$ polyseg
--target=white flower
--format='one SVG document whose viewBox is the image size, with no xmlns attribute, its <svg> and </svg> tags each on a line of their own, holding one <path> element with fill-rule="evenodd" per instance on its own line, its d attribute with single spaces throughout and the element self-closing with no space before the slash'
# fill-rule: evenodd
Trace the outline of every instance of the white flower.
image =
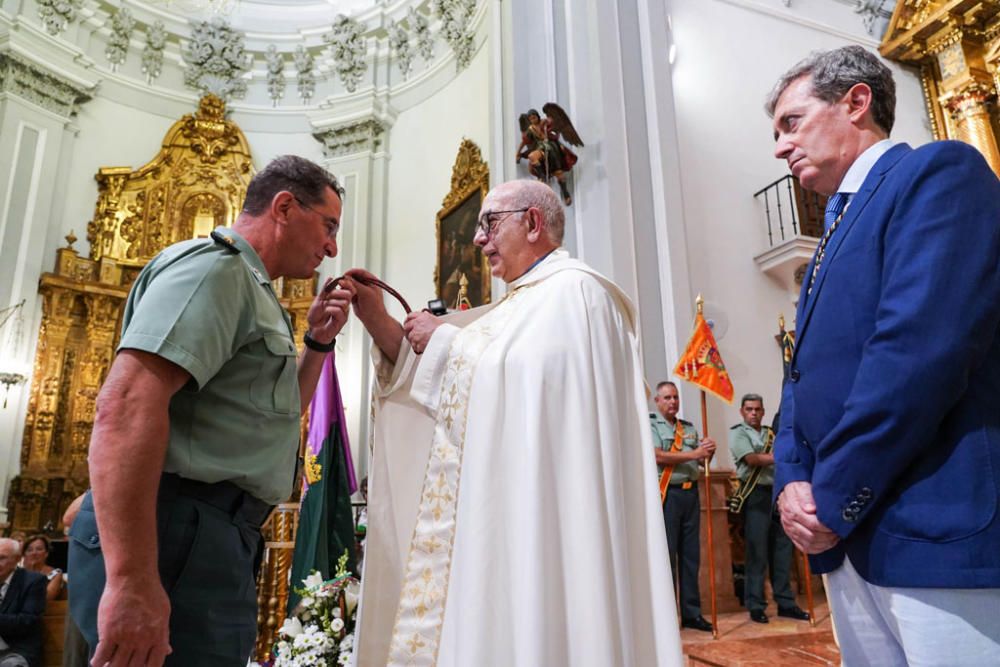
<svg viewBox="0 0 1000 667">
<path fill-rule="evenodd" d="M 291 638 L 295 637 L 303 632 L 303 627 L 299 619 L 294 617 L 290 618 L 286 618 L 282 626 L 279 630 L 280 634 Z"/>
<path fill-rule="evenodd" d="M 353 612 L 357 604 L 359 598 L 360 586 L 357 581 L 351 581 L 344 589 L 347 610 L 349 614 Z"/>
<path fill-rule="evenodd" d="M 341 631 L 344 626 L 344 621 L 339 618 L 334 618 L 331 623 L 331 630 L 336 633 Z"/>
<path fill-rule="evenodd" d="M 307 609 L 311 609 L 315 603 L 315 599 L 311 596 L 307 596 L 302 598 L 301 603 L 302 606 Z"/>
<path fill-rule="evenodd" d="M 312 589 L 317 588 L 321 586 L 323 582 L 323 577 L 318 571 L 314 571 L 302 581 L 307 589 Z"/>
</svg>

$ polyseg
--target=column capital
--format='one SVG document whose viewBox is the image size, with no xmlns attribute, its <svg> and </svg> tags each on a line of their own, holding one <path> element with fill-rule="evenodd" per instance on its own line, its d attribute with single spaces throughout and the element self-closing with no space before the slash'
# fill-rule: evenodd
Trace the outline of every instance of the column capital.
<svg viewBox="0 0 1000 667">
<path fill-rule="evenodd" d="M 0 52 L 0 92 L 12 95 L 37 105 L 67 121 L 73 120 L 83 104 L 92 99 L 96 91 L 97 85 L 84 86 L 74 82 L 50 70 L 43 65 L 17 52 L 7 50 Z"/>
</svg>

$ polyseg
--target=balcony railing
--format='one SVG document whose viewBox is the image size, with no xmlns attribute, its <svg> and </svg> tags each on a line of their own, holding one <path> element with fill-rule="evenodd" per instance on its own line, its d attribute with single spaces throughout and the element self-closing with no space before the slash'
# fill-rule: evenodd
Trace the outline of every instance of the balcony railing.
<svg viewBox="0 0 1000 667">
<path fill-rule="evenodd" d="M 755 193 L 754 197 L 763 201 L 767 226 L 769 247 L 771 247 L 797 236 L 820 238 L 823 232 L 823 218 L 827 197 L 804 189 L 793 175 L 786 175 Z"/>
</svg>

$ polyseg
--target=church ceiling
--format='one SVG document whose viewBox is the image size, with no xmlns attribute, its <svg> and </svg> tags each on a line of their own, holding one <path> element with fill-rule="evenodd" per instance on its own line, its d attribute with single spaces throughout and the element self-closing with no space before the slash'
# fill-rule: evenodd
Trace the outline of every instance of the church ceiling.
<svg viewBox="0 0 1000 667">
<path fill-rule="evenodd" d="M 373 88 L 404 87 L 448 61 L 456 74 L 467 66 L 476 50 L 476 36 L 486 15 L 486 0 L 31 0 L 11 4 L 0 1 L 0 8 L 13 4 L 18 10 L 12 18 L 0 9 L 0 34 L 16 35 L 21 28 L 36 36 L 36 53 L 46 40 L 80 53 L 72 61 L 112 79 L 191 97 L 212 93 L 231 103 L 236 102 L 262 108 L 301 108 L 319 105 L 332 98 L 339 100 Z"/>
</svg>

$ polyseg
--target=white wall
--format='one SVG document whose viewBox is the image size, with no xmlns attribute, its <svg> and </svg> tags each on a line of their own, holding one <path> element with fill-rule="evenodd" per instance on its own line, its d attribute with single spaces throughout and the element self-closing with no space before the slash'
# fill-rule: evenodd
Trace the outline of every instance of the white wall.
<svg viewBox="0 0 1000 667">
<path fill-rule="evenodd" d="M 741 421 L 737 411 L 740 394 L 753 391 L 764 396 L 769 419 L 778 406 L 781 371 L 779 351 L 774 341 L 780 312 L 791 326 L 795 310 L 785 290 L 758 270 L 752 258 L 768 247 L 763 209 L 752 196 L 757 190 L 788 173 L 785 163 L 773 158 L 774 144 L 770 120 L 763 111 L 763 99 L 779 76 L 812 50 L 823 50 L 858 43 L 875 51 L 876 45 L 850 7 L 828 0 L 796 0 L 787 9 L 781 0 L 669 0 L 677 56 L 673 68 L 674 98 L 692 298 L 699 291 L 728 318 L 729 327 L 719 346 L 737 392 L 736 405 L 714 410 L 711 429 L 722 445 L 728 426 Z M 919 79 L 890 62 L 897 82 L 897 122 L 891 138 L 917 145 L 930 141 Z M 693 416 L 697 409 L 690 401 L 681 411 Z"/>
<path fill-rule="evenodd" d="M 390 131 L 387 147 L 390 156 L 388 184 L 388 226 L 385 280 L 400 290 L 414 308 L 425 305 L 427 300 L 436 297 L 433 279 L 436 257 L 436 215 L 450 189 L 452 166 L 463 138 L 469 138 L 481 148 L 484 161 L 490 161 L 490 103 L 489 46 L 483 45 L 468 68 L 437 94 L 424 102 L 401 113 Z M 491 182 L 496 183 L 496 176 L 491 174 Z"/>
</svg>

